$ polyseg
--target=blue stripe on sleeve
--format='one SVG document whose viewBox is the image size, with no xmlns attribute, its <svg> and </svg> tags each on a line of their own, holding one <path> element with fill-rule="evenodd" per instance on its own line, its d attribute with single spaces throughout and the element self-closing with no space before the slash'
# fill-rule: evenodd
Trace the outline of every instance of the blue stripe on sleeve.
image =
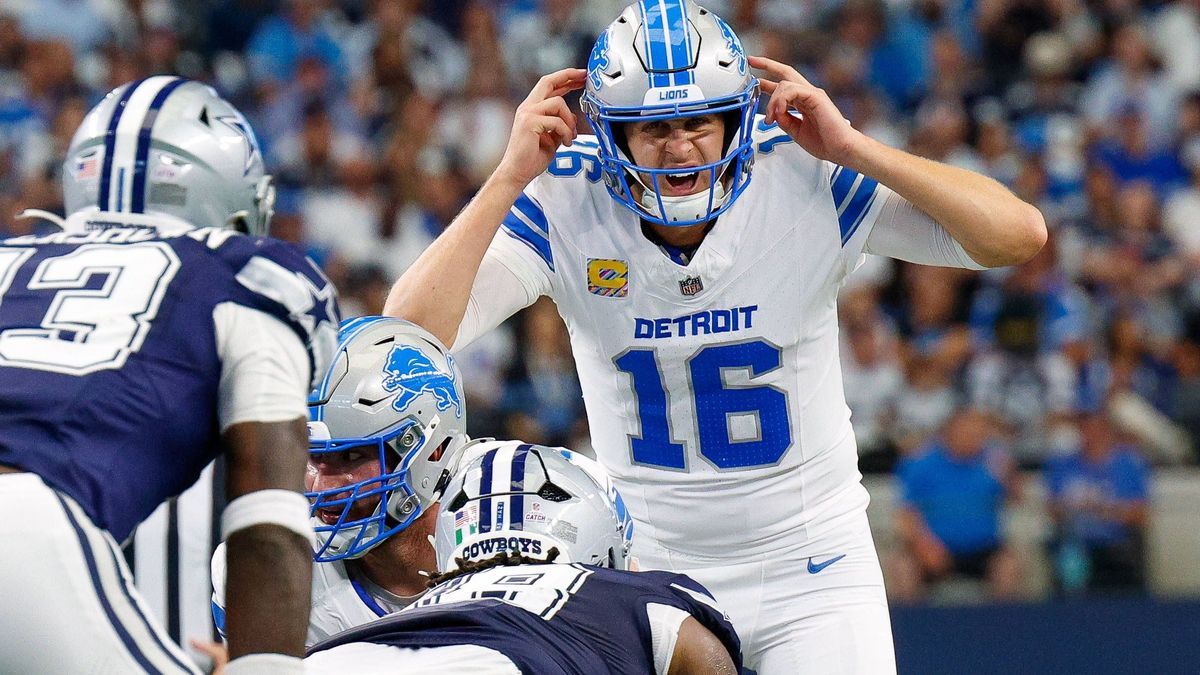
<svg viewBox="0 0 1200 675">
<path fill-rule="evenodd" d="M 211 605 L 213 620 L 219 635 L 223 638 L 227 637 L 225 631 L 226 613 L 224 609 L 214 601 L 210 601 Z"/>
<path fill-rule="evenodd" d="M 548 223 L 542 210 L 530 199 L 522 194 L 503 222 L 506 233 L 530 247 L 546 263 L 550 270 L 554 270 L 553 256 L 548 236 Z M 525 217 L 529 222 L 521 218 L 518 213 Z"/>
<path fill-rule="evenodd" d="M 836 210 L 841 210 L 859 174 L 854 171 L 838 165 L 831 178 L 831 189 Z"/>
<path fill-rule="evenodd" d="M 524 193 L 522 193 L 515 202 L 514 206 L 532 222 L 536 227 L 540 229 L 542 234 L 549 235 L 548 222 L 541 207 Z"/>
<path fill-rule="evenodd" d="M 841 239 L 843 246 L 851 238 L 861 223 L 873 202 L 878 184 L 874 179 L 864 176 L 845 209 L 839 216 L 839 225 L 842 234 Z"/>
</svg>

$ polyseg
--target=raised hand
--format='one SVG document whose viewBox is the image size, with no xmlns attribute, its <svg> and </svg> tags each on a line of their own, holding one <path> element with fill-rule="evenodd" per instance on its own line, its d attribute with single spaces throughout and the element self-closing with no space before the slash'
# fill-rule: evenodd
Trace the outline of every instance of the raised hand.
<svg viewBox="0 0 1200 675">
<path fill-rule="evenodd" d="M 754 68 L 764 71 L 774 79 L 759 78 L 760 90 L 770 96 L 765 113 L 767 123 L 777 123 L 792 139 L 813 156 L 842 164 L 846 164 L 857 143 L 865 139 L 864 135 L 852 128 L 824 90 L 813 85 L 792 67 L 763 57 L 751 56 L 748 61 Z"/>
<path fill-rule="evenodd" d="M 541 78 L 516 110 L 509 142 L 496 174 L 523 187 L 546 169 L 560 145 L 570 145 L 576 135 L 576 117 L 569 109 L 563 96 L 584 86 L 587 71 L 577 68 L 569 68 L 552 73 Z"/>
</svg>

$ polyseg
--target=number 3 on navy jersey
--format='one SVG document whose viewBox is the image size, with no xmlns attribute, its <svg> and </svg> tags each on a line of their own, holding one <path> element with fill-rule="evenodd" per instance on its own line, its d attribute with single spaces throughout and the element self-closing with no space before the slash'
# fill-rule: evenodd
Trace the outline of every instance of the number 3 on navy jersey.
<svg viewBox="0 0 1200 675">
<path fill-rule="evenodd" d="M 769 385 L 729 384 L 727 373 L 743 370 L 751 380 L 781 366 L 781 349 L 761 340 L 749 342 L 705 346 L 687 360 L 699 454 L 718 469 L 741 469 L 776 464 L 792 444 L 787 392 Z M 617 367 L 631 376 L 641 429 L 640 436 L 630 436 L 633 461 L 638 464 L 680 470 L 687 469 L 685 443 L 676 441 L 669 415 L 669 397 L 655 349 L 630 349 L 613 360 Z"/>
<path fill-rule="evenodd" d="M 180 265 L 179 259 L 169 246 L 161 242 L 145 242 L 131 245 L 91 244 L 82 246 L 67 254 L 42 260 L 27 283 L 28 290 L 55 291 L 48 310 L 37 326 L 0 330 L 0 365 L 29 368 L 72 375 L 84 375 L 100 370 L 120 368 L 130 354 L 139 350 L 168 288 Z M 0 249 L 0 307 L 23 262 L 35 253 L 35 249 L 23 248 Z M 103 280 L 92 283 L 98 275 Z"/>
</svg>

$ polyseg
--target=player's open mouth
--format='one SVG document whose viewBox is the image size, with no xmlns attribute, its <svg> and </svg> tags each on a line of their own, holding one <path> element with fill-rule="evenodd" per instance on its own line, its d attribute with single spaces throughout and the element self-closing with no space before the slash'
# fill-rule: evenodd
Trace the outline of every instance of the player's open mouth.
<svg viewBox="0 0 1200 675">
<path fill-rule="evenodd" d="M 682 173 L 660 174 L 660 188 L 665 195 L 670 196 L 677 196 L 688 195 L 694 193 L 699 182 L 699 172 L 680 172 Z"/>
<path fill-rule="evenodd" d="M 342 509 L 328 509 L 322 508 L 316 510 L 316 515 L 322 522 L 328 525 L 336 524 L 342 515 Z"/>
</svg>

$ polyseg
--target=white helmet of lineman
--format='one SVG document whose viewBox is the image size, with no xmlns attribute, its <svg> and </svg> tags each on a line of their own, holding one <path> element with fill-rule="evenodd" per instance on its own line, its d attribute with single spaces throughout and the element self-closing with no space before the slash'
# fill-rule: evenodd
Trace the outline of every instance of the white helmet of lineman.
<svg viewBox="0 0 1200 675">
<path fill-rule="evenodd" d="M 465 457 L 446 488 L 436 528 L 435 547 L 440 574 L 456 569 L 459 561 L 479 561 L 501 553 L 519 554 L 535 559 L 546 559 L 552 547 L 559 550 L 558 562 L 574 562 L 627 570 L 634 526 L 623 501 L 600 466 L 590 459 L 563 449 L 508 442 Z"/>
<path fill-rule="evenodd" d="M 266 235 L 276 198 L 271 177 L 264 174 L 263 157 L 253 131 L 242 114 L 207 85 L 175 76 L 155 76 L 125 84 L 111 92 L 89 112 L 71 140 L 63 171 L 64 205 L 68 215 L 85 212 L 91 225 L 133 220 L 115 214 L 166 214 L 195 227 L 228 227 L 253 235 Z"/>
<path fill-rule="evenodd" d="M 382 317 L 363 317 L 344 322 L 339 332 L 339 348 L 329 372 L 310 397 L 310 454 L 340 453 L 357 449 L 378 458 L 378 475 L 350 484 L 308 493 L 319 545 L 314 557 L 317 563 L 359 557 L 411 524 L 438 500 L 467 441 L 465 400 L 459 370 L 450 354 L 433 335 L 404 320 Z M 351 518 L 351 511 L 357 501 L 379 499 L 375 509 L 367 517 Z M 318 511 L 337 516 L 331 524 L 318 517 Z"/>
<path fill-rule="evenodd" d="M 626 7 L 598 38 L 589 57 L 582 107 L 598 139 L 600 164 L 610 196 L 645 220 L 669 226 L 687 226 L 709 221 L 728 209 L 749 185 L 753 160 L 752 134 L 759 90 L 757 80 L 749 72 L 747 58 L 737 37 L 720 17 L 690 0 L 640 0 Z M 725 152 L 720 160 L 695 168 L 695 172 L 710 172 L 709 188 L 691 196 L 664 196 L 657 187 L 659 175 L 678 174 L 679 170 L 636 165 L 629 154 L 623 128 L 626 123 L 680 118 L 704 114 L 719 114 L 725 119 Z M 631 180 L 640 185 L 640 198 L 631 187 Z"/>
</svg>

